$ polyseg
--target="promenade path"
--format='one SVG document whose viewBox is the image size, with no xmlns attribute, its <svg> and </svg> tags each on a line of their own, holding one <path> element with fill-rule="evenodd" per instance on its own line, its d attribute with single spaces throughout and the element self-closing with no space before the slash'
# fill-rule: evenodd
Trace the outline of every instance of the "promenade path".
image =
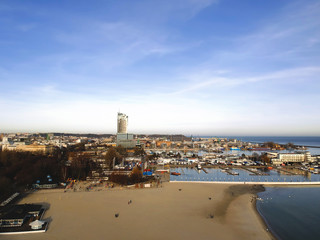
<svg viewBox="0 0 320 240">
<path fill-rule="evenodd" d="M 313 181 L 307 182 L 308 181 L 304 182 L 255 182 L 247 181 L 249 182 L 239 181 L 168 181 L 171 183 L 202 183 L 227 184 L 241 184 L 260 185 L 320 185 L 320 183 L 319 181 L 311 182 Z"/>
</svg>

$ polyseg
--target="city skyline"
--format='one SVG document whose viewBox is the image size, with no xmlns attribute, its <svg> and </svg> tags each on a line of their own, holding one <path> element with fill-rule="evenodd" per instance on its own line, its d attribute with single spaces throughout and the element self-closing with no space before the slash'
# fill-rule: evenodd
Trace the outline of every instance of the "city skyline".
<svg viewBox="0 0 320 240">
<path fill-rule="evenodd" d="M 178 134 L 208 136 L 244 135 L 249 136 L 267 135 L 278 136 L 320 136 L 320 114 L 316 109 L 316 103 L 320 101 L 320 64 L 320 4 L 317 0 L 295 1 L 274 0 L 266 1 L 209 0 L 117 1 L 86 1 L 50 2 L 5 0 L 0 3 L 1 36 L 0 41 L 0 107 L 2 113 L 0 119 L 0 132 L 59 132 L 82 133 L 117 133 L 117 109 L 130 117 L 130 132 L 137 134 Z"/>
</svg>

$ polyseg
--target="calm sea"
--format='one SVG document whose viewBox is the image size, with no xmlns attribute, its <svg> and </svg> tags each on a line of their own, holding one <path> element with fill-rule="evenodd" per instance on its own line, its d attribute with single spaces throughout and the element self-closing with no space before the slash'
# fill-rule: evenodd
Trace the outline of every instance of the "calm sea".
<svg viewBox="0 0 320 240">
<path fill-rule="evenodd" d="M 319 146 L 320 148 L 320 137 L 304 137 L 300 136 L 296 137 L 273 136 L 254 136 L 256 137 L 248 136 L 242 136 L 234 137 L 236 136 L 227 138 L 235 138 L 243 141 L 250 142 L 255 142 L 259 143 L 268 142 L 274 142 L 282 144 L 291 143 L 293 143 L 297 145 L 310 146 Z"/>
<path fill-rule="evenodd" d="M 277 143 L 282 144 L 292 143 L 296 145 L 320 147 L 320 137 L 318 136 L 314 136 L 310 137 L 310 136 L 306 137 L 300 136 L 293 137 L 281 136 L 212 136 L 214 137 L 218 137 L 232 139 L 237 139 L 246 142 L 260 143 L 269 142 L 273 142 Z M 320 148 L 308 148 L 308 149 L 312 155 L 316 155 L 320 154 Z M 205 136 L 208 137 L 212 137 L 210 136 Z"/>
<path fill-rule="evenodd" d="M 268 187 L 265 192 L 259 193 L 258 196 L 264 200 L 262 201 L 257 201 L 257 209 L 264 218 L 272 232 L 274 232 L 277 237 L 282 240 L 296 240 L 301 239 L 316 240 L 320 239 L 320 232 L 319 228 L 320 218 L 320 188 L 316 187 L 303 187 L 299 188 L 291 187 Z"/>
<path fill-rule="evenodd" d="M 283 144 L 289 143 L 293 143 L 297 145 L 318 146 L 320 146 L 320 136 L 289 136 L 291 137 L 285 136 L 200 136 L 198 137 L 207 138 L 216 137 L 220 138 L 237 139 L 246 142 L 254 142 L 258 143 L 269 142 L 273 142 Z"/>
</svg>

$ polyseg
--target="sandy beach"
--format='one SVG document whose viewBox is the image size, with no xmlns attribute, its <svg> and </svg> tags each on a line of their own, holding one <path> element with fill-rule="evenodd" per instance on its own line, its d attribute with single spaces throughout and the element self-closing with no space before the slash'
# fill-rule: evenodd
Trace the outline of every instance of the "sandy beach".
<svg viewBox="0 0 320 240">
<path fill-rule="evenodd" d="M 257 190 L 248 185 L 209 184 L 193 183 L 165 183 L 162 188 L 140 189 L 123 189 L 117 188 L 103 191 L 81 192 L 65 192 L 61 190 L 41 190 L 26 197 L 19 203 L 46 203 L 50 206 L 43 218 L 51 221 L 47 232 L 12 236 L 1 236 L 0 239 L 24 239 L 29 240 L 46 239 L 50 240 L 61 239 L 170 239 L 273 239 L 272 235 L 266 231 L 266 227 L 255 209 L 252 198 Z"/>
</svg>

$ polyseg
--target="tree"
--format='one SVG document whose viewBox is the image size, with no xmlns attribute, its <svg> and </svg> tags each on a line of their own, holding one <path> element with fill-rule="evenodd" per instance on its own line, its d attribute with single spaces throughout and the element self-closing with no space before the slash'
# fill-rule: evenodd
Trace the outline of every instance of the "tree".
<svg viewBox="0 0 320 240">
<path fill-rule="evenodd" d="M 271 141 L 269 142 L 265 142 L 263 145 L 266 147 L 268 147 L 272 149 L 277 147 L 277 144 Z"/>
<path fill-rule="evenodd" d="M 128 153 L 127 155 L 127 152 L 125 148 L 121 146 L 117 146 L 115 149 L 118 154 L 122 157 L 127 157 Z"/>
<path fill-rule="evenodd" d="M 134 156 L 142 156 L 146 154 L 143 148 L 137 147 L 135 147 L 134 150 Z"/>
<path fill-rule="evenodd" d="M 85 179 L 89 171 L 89 161 L 87 157 L 85 155 L 81 154 L 73 158 L 71 164 L 71 172 L 72 178 L 79 179 Z"/>
<path fill-rule="evenodd" d="M 294 149 L 295 147 L 296 146 L 292 143 L 287 143 L 285 146 L 286 149 Z"/>
<path fill-rule="evenodd" d="M 259 160 L 259 154 L 255 152 L 254 152 L 251 157 L 253 161 L 255 161 Z"/>
<path fill-rule="evenodd" d="M 128 175 L 118 174 L 113 172 L 110 176 L 109 179 L 112 182 L 117 183 L 123 185 L 127 185 L 128 183 L 128 177 L 129 179 Z"/>
<path fill-rule="evenodd" d="M 153 155 L 147 155 L 146 159 L 147 161 L 156 159 L 157 157 L 156 153 L 151 154 Z"/>
<path fill-rule="evenodd" d="M 36 180 L 45 181 L 47 180 L 47 175 L 50 175 L 54 181 L 59 181 L 61 174 L 60 167 L 61 167 L 60 163 L 59 152 L 49 155 L 41 153 L 22 152 L 14 151 L 0 151 L 0 197 L 2 197 L 4 193 L 8 193 L 15 191 L 19 191 L 19 189 L 23 188 L 36 182 Z"/>
<path fill-rule="evenodd" d="M 266 155 L 268 154 L 264 154 L 260 156 L 260 160 L 265 163 L 271 163 L 271 159 Z"/>
<path fill-rule="evenodd" d="M 140 166 L 135 166 L 132 171 L 130 177 L 130 178 L 132 182 L 133 183 L 137 183 L 142 181 L 142 175 L 143 177 L 142 171 Z"/>
<path fill-rule="evenodd" d="M 107 152 L 105 158 L 105 162 L 107 166 L 111 169 L 113 165 L 113 161 L 115 160 L 115 164 L 118 164 L 119 163 L 121 159 L 121 155 L 118 153 L 114 147 L 110 147 Z"/>
<path fill-rule="evenodd" d="M 13 191 L 12 190 L 11 191 L 10 186 L 12 186 L 12 181 L 8 178 L 4 176 L 0 176 L 0 191 L 1 195 L 6 195 L 9 191 L 9 193 Z"/>
</svg>

